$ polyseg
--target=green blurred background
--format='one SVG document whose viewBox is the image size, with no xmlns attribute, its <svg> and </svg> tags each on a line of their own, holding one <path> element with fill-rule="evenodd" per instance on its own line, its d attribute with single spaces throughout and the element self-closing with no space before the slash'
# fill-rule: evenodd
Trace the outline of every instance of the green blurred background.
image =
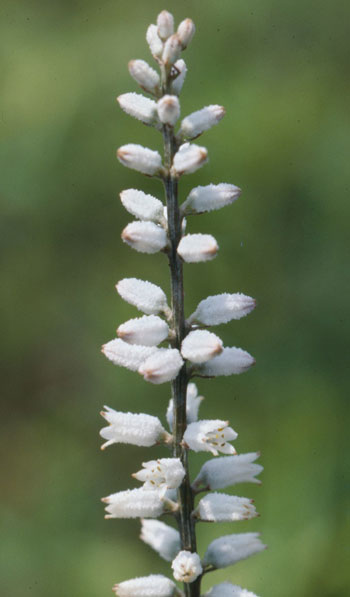
<svg viewBox="0 0 350 597">
<path fill-rule="evenodd" d="M 182 95 L 182 115 L 211 103 L 224 104 L 228 112 L 223 122 L 200 139 L 209 148 L 210 164 L 181 182 L 182 199 L 193 186 L 226 181 L 239 185 L 245 192 L 233 207 L 188 220 L 189 231 L 213 232 L 220 244 L 219 257 L 211 263 L 185 266 L 186 310 L 188 315 L 205 295 L 239 291 L 257 297 L 258 307 L 249 317 L 216 329 L 227 345 L 243 346 L 257 358 L 257 366 L 246 375 L 197 382 L 204 397 L 202 417 L 228 418 L 240 435 L 235 444 L 238 451 L 262 450 L 263 486 L 237 486 L 236 493 L 254 498 L 261 518 L 243 524 L 197 526 L 201 554 L 209 540 L 229 532 L 260 531 L 269 550 L 205 579 L 204 588 L 227 579 L 266 597 L 343 597 L 348 596 L 345 529 L 345 439 L 348 432 L 345 401 L 348 296 L 344 287 L 349 267 L 344 243 L 349 230 L 348 174 L 350 122 L 349 115 L 349 3 L 338 1 L 225 0 L 131 1 L 2 0 L 1 9 L 1 142 L 2 264 L 4 404 L 1 439 L 3 455 L 0 596 L 100 597 L 111 594 L 112 584 L 132 576 L 169 572 L 169 566 L 138 540 L 138 521 L 104 521 L 100 497 L 135 485 L 129 474 L 139 469 L 141 461 L 166 454 L 159 450 L 115 445 L 101 454 L 98 432 L 103 423 L 98 414 L 104 403 L 121 410 L 144 411 L 164 417 L 170 386 L 151 386 L 133 373 L 116 368 L 100 355 L 100 345 L 115 336 L 115 326 L 138 313 L 119 298 L 113 286 L 121 277 L 138 276 L 170 288 L 165 257 L 137 254 L 121 243 L 120 231 L 131 218 L 120 205 L 118 191 L 132 186 L 160 196 L 161 184 L 124 168 L 114 159 L 117 146 L 132 141 L 161 149 L 159 134 L 124 115 L 115 104 L 115 95 L 138 89 L 126 70 L 129 58 L 150 59 L 144 37 L 146 28 L 164 7 L 173 12 L 178 22 L 189 15 L 196 23 L 197 33 L 185 56 L 189 71 Z M 191 456 L 191 469 L 195 474 L 204 458 Z"/>
</svg>

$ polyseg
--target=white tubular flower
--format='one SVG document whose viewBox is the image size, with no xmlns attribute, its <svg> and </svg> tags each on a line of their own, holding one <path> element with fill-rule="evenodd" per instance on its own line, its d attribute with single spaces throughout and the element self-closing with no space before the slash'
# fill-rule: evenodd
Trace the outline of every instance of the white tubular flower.
<svg viewBox="0 0 350 597">
<path fill-rule="evenodd" d="M 197 553 L 193 553 L 189 551 L 183 550 L 178 553 L 176 557 L 172 562 L 172 566 L 174 578 L 178 581 L 188 583 L 192 583 L 201 575 L 203 571 L 199 555 Z"/>
<path fill-rule="evenodd" d="M 194 139 L 213 126 L 219 123 L 226 113 L 224 107 L 217 105 L 211 105 L 189 115 L 183 120 L 178 134 L 180 138 L 187 139 Z"/>
<path fill-rule="evenodd" d="M 165 95 L 158 101 L 157 108 L 159 120 L 164 124 L 167 124 L 171 126 L 174 126 L 179 118 L 180 114 L 180 104 L 177 95 Z"/>
<path fill-rule="evenodd" d="M 159 121 L 157 111 L 157 104 L 152 100 L 143 96 L 143 95 L 135 93 L 126 93 L 117 97 L 117 101 L 124 112 L 146 124 L 152 126 L 159 126 Z"/>
<path fill-rule="evenodd" d="M 145 91 L 154 95 L 157 95 L 159 91 L 160 79 L 158 73 L 145 62 L 145 61 L 137 59 L 138 60 L 131 60 L 128 65 L 129 73 L 134 79 Z"/>
<path fill-rule="evenodd" d="M 255 364 L 255 359 L 247 352 L 239 348 L 233 347 L 226 347 L 220 355 L 205 363 L 199 366 L 200 373 L 204 376 L 225 376 L 242 373 L 249 369 L 251 366 Z"/>
<path fill-rule="evenodd" d="M 152 55 L 156 58 L 160 58 L 162 54 L 163 50 L 163 43 L 158 34 L 158 29 L 156 25 L 152 24 L 147 28 L 146 39 L 148 44 Z"/>
<path fill-rule="evenodd" d="M 168 241 L 165 229 L 150 221 L 136 221 L 127 225 L 122 232 L 121 236 L 122 240 L 135 250 L 142 253 L 153 254 L 160 251 L 166 247 Z"/>
<path fill-rule="evenodd" d="M 219 248 L 216 240 L 212 235 L 199 233 L 197 234 L 188 234 L 181 239 L 177 249 L 177 252 L 184 261 L 190 263 L 195 263 L 208 261 L 214 259 Z"/>
<path fill-rule="evenodd" d="M 172 14 L 165 10 L 163 10 L 158 16 L 157 18 L 158 34 L 161 39 L 165 40 L 173 34 L 174 30 L 174 18 Z"/>
<path fill-rule="evenodd" d="M 183 50 L 187 48 L 193 37 L 195 32 L 195 26 L 193 22 L 189 17 L 180 23 L 177 30 L 177 34 L 180 40 L 181 44 Z"/>
<path fill-rule="evenodd" d="M 179 458 L 164 458 L 146 462 L 141 466 L 145 467 L 131 476 L 144 483 L 144 489 L 149 490 L 160 490 L 160 495 L 163 497 L 168 489 L 177 489 L 181 484 L 185 475 L 185 470 Z"/>
<path fill-rule="evenodd" d="M 162 56 L 162 60 L 165 65 L 168 66 L 172 65 L 176 62 L 180 55 L 182 48 L 181 42 L 177 34 L 173 34 L 165 41 L 164 48 Z"/>
<path fill-rule="evenodd" d="M 247 520 L 257 516 L 256 510 L 251 500 L 247 498 L 228 495 L 221 493 L 211 493 L 202 498 L 199 503 L 193 514 L 201 521 L 216 522 L 223 522 Z"/>
<path fill-rule="evenodd" d="M 232 320 L 237 320 L 249 314 L 256 307 L 256 301 L 250 297 L 240 293 L 230 294 L 225 293 L 217 295 L 210 296 L 200 302 L 195 311 L 189 318 L 189 323 L 196 321 L 206 325 L 217 325 L 228 322 Z"/>
<path fill-rule="evenodd" d="M 186 445 L 195 452 L 202 451 L 208 451 L 217 456 L 219 452 L 226 454 L 235 454 L 235 449 L 229 442 L 237 438 L 238 434 L 230 427 L 228 421 L 216 420 L 201 420 L 188 425 L 184 434 L 183 439 Z"/>
<path fill-rule="evenodd" d="M 196 330 L 189 333 L 182 342 L 181 349 L 181 353 L 184 358 L 189 360 L 194 363 L 202 363 L 221 353 L 223 349 L 223 344 L 221 339 L 214 334 L 206 330 Z"/>
<path fill-rule="evenodd" d="M 145 447 L 149 447 L 161 442 L 166 441 L 171 437 L 166 431 L 157 417 L 141 413 L 125 413 L 116 411 L 110 407 L 104 406 L 105 410 L 100 413 L 110 425 L 101 429 L 100 436 L 108 441 L 101 446 L 101 449 L 105 449 L 106 447 L 115 443 L 122 443 L 135 445 Z"/>
<path fill-rule="evenodd" d="M 147 314 L 156 314 L 162 311 L 167 314 L 169 314 L 170 310 L 167 304 L 166 296 L 162 289 L 156 285 L 150 282 L 141 280 L 134 278 L 125 278 L 117 283 L 116 288 L 121 297 L 127 302 L 135 306 L 140 310 Z"/>
<path fill-rule="evenodd" d="M 128 144 L 121 147 L 117 150 L 117 157 L 122 164 L 127 167 L 138 171 L 148 176 L 152 176 L 158 173 L 162 166 L 161 155 L 157 152 L 137 144 Z"/>
<path fill-rule="evenodd" d="M 238 586 L 232 584 L 228 582 L 224 582 L 219 584 L 212 587 L 208 592 L 203 595 L 203 597 L 258 597 L 257 595 Z"/>
<path fill-rule="evenodd" d="M 206 149 L 195 144 L 185 143 L 180 146 L 180 147 L 173 159 L 172 174 L 178 176 L 195 172 L 198 169 L 208 160 L 208 153 Z"/>
<path fill-rule="evenodd" d="M 171 87 L 172 91 L 177 95 L 179 95 L 182 89 L 187 72 L 187 68 L 184 59 L 180 59 L 176 61 L 174 65 L 174 69 L 179 73 L 173 81 L 172 80 Z"/>
<path fill-rule="evenodd" d="M 252 555 L 261 551 L 266 548 L 259 538 L 259 533 L 242 533 L 223 536 L 210 543 L 204 556 L 203 561 L 203 565 L 211 565 L 217 568 L 223 568 L 236 563 L 237 561 L 245 559 Z"/>
<path fill-rule="evenodd" d="M 132 371 L 137 371 L 143 362 L 157 350 L 156 347 L 133 345 L 129 344 L 118 338 L 113 340 L 112 340 L 102 346 L 102 352 L 113 364 L 124 367 Z"/>
<path fill-rule="evenodd" d="M 261 455 L 258 453 L 248 453 L 218 458 L 210 460 L 204 463 L 198 475 L 192 485 L 195 490 L 201 487 L 209 490 L 216 489 L 221 489 L 233 485 L 246 482 L 260 484 L 261 482 L 254 477 L 262 472 L 263 468 L 260 464 L 254 464 L 254 461 Z"/>
<path fill-rule="evenodd" d="M 161 222 L 163 219 L 163 211 L 164 207 L 162 202 L 154 197 L 139 190 L 133 189 L 128 189 L 120 192 L 120 198 L 122 203 L 126 210 L 140 220 L 148 221 Z"/>
<path fill-rule="evenodd" d="M 150 357 L 145 360 L 137 371 L 143 376 L 145 380 L 155 384 L 161 384 L 173 380 L 177 375 L 184 363 L 178 350 L 176 349 L 171 349 L 161 348 L 156 350 L 156 352 L 152 353 Z"/>
<path fill-rule="evenodd" d="M 161 497 L 158 492 L 145 490 L 141 488 L 118 492 L 102 499 L 107 505 L 105 509 L 107 513 L 105 516 L 106 519 L 113 518 L 155 518 L 161 515 L 165 510 L 165 505 Z"/>
<path fill-rule="evenodd" d="M 169 328 L 166 322 L 159 317 L 154 315 L 146 316 L 146 315 L 139 318 L 134 318 L 120 325 L 117 330 L 117 334 L 121 339 L 130 344 L 133 344 L 147 346 L 155 346 L 167 338 L 169 334 Z"/>
<path fill-rule="evenodd" d="M 166 561 L 172 561 L 181 548 L 180 534 L 177 530 L 162 522 L 157 520 L 141 520 L 141 530 L 140 539 L 151 547 Z"/>
<path fill-rule="evenodd" d="M 195 187 L 191 192 L 182 206 L 183 213 L 202 213 L 216 210 L 231 204 L 241 195 L 241 189 L 233 184 L 221 183 L 217 185 L 212 184 L 204 186 Z"/>
<path fill-rule="evenodd" d="M 151 575 L 144 577 L 139 577 L 122 582 L 114 586 L 113 590 L 117 596 L 122 597 L 173 597 L 179 593 L 174 582 L 163 575 Z"/>
<path fill-rule="evenodd" d="M 198 396 L 198 389 L 194 383 L 189 383 L 187 387 L 186 402 L 186 416 L 187 424 L 197 421 L 198 417 L 198 412 L 201 401 L 204 399 L 203 396 Z M 166 416 L 168 424 L 170 429 L 172 429 L 173 421 L 173 399 L 171 399 L 168 406 Z"/>
</svg>

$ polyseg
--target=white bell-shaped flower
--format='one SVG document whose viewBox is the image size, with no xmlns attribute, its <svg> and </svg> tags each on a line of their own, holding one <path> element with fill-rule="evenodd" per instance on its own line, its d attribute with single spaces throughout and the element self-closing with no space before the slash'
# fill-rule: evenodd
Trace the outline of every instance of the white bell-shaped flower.
<svg viewBox="0 0 350 597">
<path fill-rule="evenodd" d="M 164 207 L 162 202 L 154 197 L 139 190 L 133 189 L 128 189 L 120 192 L 120 198 L 122 203 L 126 210 L 140 220 L 148 221 L 161 222 L 163 221 L 163 211 Z"/>
<path fill-rule="evenodd" d="M 112 589 L 118 597 L 173 597 L 180 594 L 179 593 L 174 582 L 163 575 L 157 574 L 144 577 L 139 577 L 124 581 L 115 585 Z"/>
<path fill-rule="evenodd" d="M 177 489 L 181 484 L 186 473 L 184 468 L 179 458 L 163 458 L 142 463 L 143 468 L 131 476 L 144 483 L 144 489 L 151 490 L 159 490 L 163 497 L 168 489 Z"/>
<path fill-rule="evenodd" d="M 145 380 L 155 384 L 161 384 L 170 381 L 175 378 L 182 367 L 184 363 L 178 350 L 176 349 L 171 349 L 161 348 L 156 350 L 150 357 L 145 360 L 137 371 L 143 376 Z"/>
<path fill-rule="evenodd" d="M 184 358 L 194 363 L 202 363 L 221 353 L 223 349 L 223 344 L 221 339 L 214 334 L 206 330 L 196 330 L 189 333 L 184 339 L 181 346 L 181 353 Z"/>
<path fill-rule="evenodd" d="M 153 346 L 152 347 L 148 346 L 132 345 L 118 338 L 113 340 L 112 340 L 102 346 L 102 352 L 113 364 L 124 367 L 132 371 L 137 371 L 143 362 L 157 350 L 157 348 Z"/>
<path fill-rule="evenodd" d="M 197 518 L 202 521 L 215 522 L 223 522 L 247 520 L 257 516 L 256 510 L 251 500 L 247 498 L 229 495 L 215 492 L 207 495 L 200 500 L 193 514 Z"/>
<path fill-rule="evenodd" d="M 109 425 L 101 429 L 100 436 L 107 440 L 100 448 L 104 449 L 111 444 L 118 443 L 132 444 L 138 446 L 149 447 L 161 442 L 167 442 L 171 437 L 166 431 L 157 417 L 141 413 L 129 413 L 119 412 L 109 407 L 105 406 L 105 410 L 100 413 L 106 420 Z"/>
<path fill-rule="evenodd" d="M 247 352 L 239 348 L 233 347 L 226 347 L 220 355 L 203 364 L 198 366 L 198 370 L 202 376 L 225 376 L 242 373 L 248 370 L 251 366 L 255 364 L 255 359 Z"/>
<path fill-rule="evenodd" d="M 188 425 L 184 434 L 183 439 L 186 445 L 192 450 L 196 452 L 201 451 L 208 451 L 217 456 L 219 452 L 226 454 L 235 454 L 235 449 L 229 442 L 237 438 L 238 434 L 230 427 L 228 421 L 216 420 L 201 420 Z"/>
<path fill-rule="evenodd" d="M 159 153 L 150 149 L 137 144 L 130 143 L 121 147 L 117 150 L 117 157 L 122 164 L 127 167 L 138 171 L 149 176 L 152 176 L 160 172 L 162 165 L 161 157 Z"/>
<path fill-rule="evenodd" d="M 158 101 L 157 108 L 158 116 L 161 123 L 171 125 L 169 126 L 174 126 L 179 118 L 180 114 L 180 104 L 177 95 L 165 95 Z"/>
<path fill-rule="evenodd" d="M 182 237 L 178 246 L 177 251 L 178 253 L 185 262 L 191 263 L 195 263 L 209 261 L 216 257 L 217 252 L 219 248 L 216 240 L 212 235 L 199 233 L 197 234 L 189 234 Z"/>
<path fill-rule="evenodd" d="M 207 592 L 202 597 L 258 597 L 257 595 L 251 592 L 236 585 L 234 585 L 228 582 L 224 582 L 214 586 Z"/>
<path fill-rule="evenodd" d="M 174 64 L 178 59 L 180 55 L 182 49 L 182 45 L 178 34 L 173 34 L 165 41 L 164 48 L 162 56 L 162 60 L 165 65 L 169 67 L 169 66 Z"/>
<path fill-rule="evenodd" d="M 145 490 L 141 488 L 118 492 L 102 499 L 107 505 L 105 509 L 107 513 L 104 518 L 155 518 L 161 515 L 165 510 L 165 504 L 159 493 L 151 490 Z"/>
<path fill-rule="evenodd" d="M 211 105 L 191 114 L 183 119 L 178 135 L 181 139 L 194 139 L 201 135 L 205 131 L 209 129 L 213 126 L 219 123 L 226 113 L 224 107 L 217 105 Z"/>
<path fill-rule="evenodd" d="M 187 68 L 184 59 L 180 59 L 176 61 L 174 65 L 174 69 L 175 73 L 178 73 L 176 77 L 172 80 L 171 86 L 172 92 L 178 95 L 180 94 L 186 77 L 187 72 Z"/>
<path fill-rule="evenodd" d="M 240 293 L 229 294 L 227 293 L 211 296 L 210 296 L 200 302 L 195 311 L 188 319 L 189 324 L 196 321 L 206 325 L 217 325 L 228 322 L 232 320 L 237 320 L 249 314 L 256 307 L 256 301 L 250 297 Z"/>
<path fill-rule="evenodd" d="M 168 240 L 165 229 L 150 221 L 134 221 L 126 226 L 123 231 L 121 236 L 122 240 L 134 249 L 142 253 L 153 254 L 162 250 L 167 246 Z"/>
<path fill-rule="evenodd" d="M 135 306 L 140 310 L 149 315 L 152 314 L 156 314 L 162 311 L 167 315 L 170 315 L 170 310 L 167 304 L 166 296 L 162 289 L 156 285 L 148 281 L 141 280 L 134 278 L 125 278 L 117 283 L 116 288 L 121 297 L 127 302 Z"/>
<path fill-rule="evenodd" d="M 147 346 L 155 346 L 167 338 L 169 334 L 169 328 L 166 322 L 158 316 L 152 315 L 145 315 L 141 317 L 132 319 L 120 325 L 117 330 L 117 335 L 124 341 L 133 344 Z"/>
<path fill-rule="evenodd" d="M 203 396 L 198 396 L 198 389 L 194 383 L 189 383 L 187 387 L 186 398 L 186 416 L 187 424 L 197 421 L 198 417 L 198 412 L 200 404 L 204 398 Z M 170 429 L 172 430 L 173 422 L 173 399 L 170 399 L 167 410 L 166 415 L 167 421 Z"/>
<path fill-rule="evenodd" d="M 139 94 L 131 92 L 123 94 L 117 97 L 117 100 L 121 108 L 129 115 L 139 120 L 145 124 L 152 126 L 159 126 L 159 121 L 156 102 Z"/>
<path fill-rule="evenodd" d="M 195 32 L 195 26 L 193 22 L 190 18 L 186 18 L 186 19 L 182 21 L 179 25 L 177 30 L 177 34 L 180 40 L 181 44 L 183 50 L 187 48 L 193 37 Z"/>
<path fill-rule="evenodd" d="M 208 153 L 206 148 L 195 145 L 197 144 L 183 143 L 173 158 L 172 175 L 178 176 L 195 172 L 199 168 L 208 160 Z"/>
<path fill-rule="evenodd" d="M 212 490 L 215 489 L 221 489 L 235 484 L 248 482 L 258 484 L 262 483 L 256 477 L 264 468 L 260 465 L 254 462 L 261 454 L 254 452 L 212 459 L 205 462 L 192 485 L 195 490 L 201 488 Z"/>
<path fill-rule="evenodd" d="M 160 78 L 157 72 L 144 61 L 139 59 L 135 60 L 131 60 L 128 64 L 129 73 L 134 79 L 145 91 L 154 95 L 158 94 L 160 82 Z"/>
<path fill-rule="evenodd" d="M 166 561 L 172 561 L 181 548 L 180 534 L 176 529 L 158 520 L 145 519 L 141 521 L 141 530 L 140 539 L 151 547 Z"/>
<path fill-rule="evenodd" d="M 183 550 L 178 553 L 176 557 L 172 563 L 173 574 L 175 579 L 181 582 L 190 583 L 194 582 L 202 573 L 203 571 L 200 558 L 198 554 L 185 550 Z"/>
<path fill-rule="evenodd" d="M 217 568 L 223 568 L 233 564 L 265 549 L 266 547 L 261 541 L 259 537 L 259 533 L 244 533 L 240 534 L 234 534 L 223 536 L 211 542 L 208 547 L 203 559 L 203 565 L 211 565 Z"/>
<path fill-rule="evenodd" d="M 146 34 L 146 39 L 150 50 L 152 55 L 156 58 L 161 58 L 163 51 L 163 42 L 159 36 L 158 32 L 158 28 L 155 24 L 151 24 L 148 28 Z"/>
<path fill-rule="evenodd" d="M 221 183 L 216 185 L 212 184 L 204 186 L 194 187 L 181 207 L 182 213 L 202 213 L 216 210 L 231 204 L 241 195 L 241 189 L 233 184 Z"/>
<path fill-rule="evenodd" d="M 165 40 L 173 34 L 174 30 L 174 18 L 172 14 L 165 10 L 164 10 L 159 13 L 157 18 L 158 36 L 163 40 Z"/>
</svg>

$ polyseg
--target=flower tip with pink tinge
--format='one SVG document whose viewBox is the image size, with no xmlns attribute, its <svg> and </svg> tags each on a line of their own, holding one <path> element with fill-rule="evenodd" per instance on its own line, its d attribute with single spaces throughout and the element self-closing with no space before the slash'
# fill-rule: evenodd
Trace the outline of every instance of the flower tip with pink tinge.
<svg viewBox="0 0 350 597">
<path fill-rule="evenodd" d="M 161 384 L 173 380 L 178 374 L 184 363 L 178 350 L 176 349 L 159 348 L 139 366 L 138 372 L 143 376 L 145 380 L 155 384 Z"/>
<path fill-rule="evenodd" d="M 198 233 L 199 234 L 189 234 L 182 237 L 178 246 L 177 251 L 181 258 L 188 263 L 196 263 L 210 261 L 216 257 L 219 247 L 215 238 L 211 235 Z"/>
<path fill-rule="evenodd" d="M 159 153 L 148 148 L 143 147 L 140 145 L 131 143 L 120 147 L 117 151 L 117 159 L 125 166 L 140 172 L 148 176 L 159 175 L 162 167 L 162 161 Z"/>
</svg>

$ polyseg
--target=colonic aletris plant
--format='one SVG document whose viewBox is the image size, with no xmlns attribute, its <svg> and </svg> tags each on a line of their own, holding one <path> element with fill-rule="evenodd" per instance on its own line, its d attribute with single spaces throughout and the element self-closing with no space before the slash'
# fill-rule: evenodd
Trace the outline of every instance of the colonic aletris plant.
<svg viewBox="0 0 350 597">
<path fill-rule="evenodd" d="M 169 433 L 156 416 L 118 412 L 107 406 L 102 414 L 109 424 L 100 431 L 106 441 L 102 447 L 121 442 L 144 447 L 162 444 L 171 450 L 171 456 L 145 462 L 133 476 L 144 485 L 139 488 L 117 492 L 105 498 L 107 518 L 141 518 L 141 539 L 171 564 L 174 580 L 184 583 L 182 592 L 172 579 L 159 574 L 123 580 L 113 588 L 119 597 L 171 597 L 179 595 L 199 597 L 201 579 L 205 573 L 231 565 L 265 548 L 257 533 L 236 533 L 223 536 L 210 543 L 202 557 L 197 553 L 196 526 L 197 522 L 241 521 L 257 516 L 252 500 L 216 491 L 241 482 L 259 483 L 256 477 L 263 468 L 255 463 L 259 453 L 237 454 L 231 443 L 238 436 L 226 420 L 197 419 L 202 398 L 191 378 L 238 374 L 244 372 L 254 364 L 252 356 L 241 348 L 223 346 L 221 339 L 206 328 L 242 318 L 255 308 L 255 300 L 239 293 L 210 296 L 201 301 L 194 312 L 186 320 L 184 310 L 183 264 L 207 261 L 215 258 L 218 248 L 216 240 L 209 234 L 185 234 L 186 217 L 228 206 L 240 196 L 240 188 L 228 183 L 194 187 L 181 206 L 178 202 L 178 183 L 181 176 L 195 171 L 207 161 L 207 149 L 191 142 L 222 119 L 226 111 L 221 106 L 211 105 L 184 117 L 176 133 L 175 127 L 180 115 L 179 95 L 186 76 L 186 64 L 180 56 L 193 37 L 195 27 L 191 19 L 185 19 L 174 34 L 174 17 L 165 10 L 158 15 L 157 25 L 149 25 L 146 36 L 151 52 L 160 69 L 160 75 L 142 59 L 129 62 L 129 73 L 152 99 L 136 93 L 127 93 L 118 97 L 119 104 L 125 112 L 160 131 L 164 141 L 164 161 L 158 152 L 135 144 L 119 147 L 117 154 L 121 164 L 162 181 L 165 189 L 166 207 L 159 199 L 135 189 L 123 190 L 120 195 L 123 206 L 137 219 L 124 228 L 122 239 L 133 248 L 144 253 L 164 252 L 169 261 L 171 276 L 171 297 L 170 306 L 163 290 L 151 282 L 135 278 L 122 279 L 115 287 L 122 298 L 145 314 L 119 326 L 116 338 L 104 345 L 103 352 L 113 363 L 137 372 L 153 384 L 171 383 L 172 396 L 166 414 Z M 254 597 L 253 593 L 227 582 L 213 586 L 205 595 L 209 597 Z M 189 479 L 188 456 L 190 450 L 209 452 L 215 457 L 207 461 L 193 481 Z M 165 515 L 174 516 L 179 530 L 156 518 Z M 195 503 L 200 492 L 209 492 Z"/>
</svg>

